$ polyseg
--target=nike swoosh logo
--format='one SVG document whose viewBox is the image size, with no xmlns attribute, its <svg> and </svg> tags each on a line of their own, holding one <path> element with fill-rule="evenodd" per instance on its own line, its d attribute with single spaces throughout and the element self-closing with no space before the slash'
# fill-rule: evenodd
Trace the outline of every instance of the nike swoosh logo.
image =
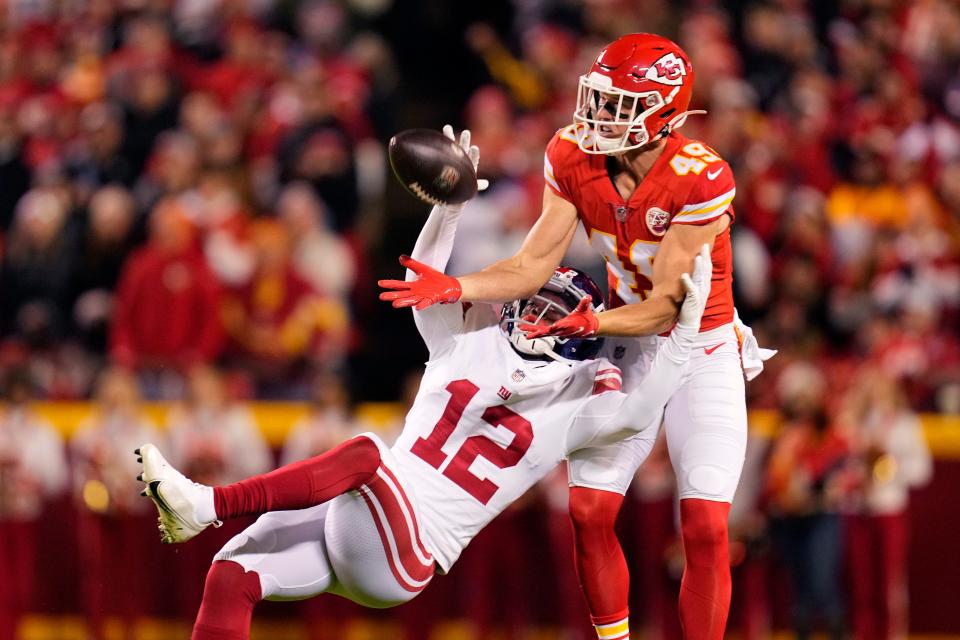
<svg viewBox="0 0 960 640">
<path fill-rule="evenodd" d="M 705 348 L 703 349 L 706 355 L 710 355 L 715 351 L 721 346 L 725 344 L 725 342 L 722 342 L 710 348 Z"/>
<path fill-rule="evenodd" d="M 712 181 L 713 180 L 723 171 L 722 167 L 714 171 L 708 171 L 706 175 L 708 179 Z"/>
<path fill-rule="evenodd" d="M 162 497 L 158 491 L 161 481 L 159 480 L 153 480 L 148 485 L 150 492 L 161 508 L 167 511 L 173 512 L 172 510 Z"/>
<path fill-rule="evenodd" d="M 183 519 L 177 511 L 171 508 L 169 504 L 164 499 L 159 492 L 160 480 L 154 480 L 149 483 L 149 490 L 160 508 L 173 516 L 178 520 L 183 521 Z M 182 527 L 178 527 L 178 530 L 182 530 Z"/>
</svg>

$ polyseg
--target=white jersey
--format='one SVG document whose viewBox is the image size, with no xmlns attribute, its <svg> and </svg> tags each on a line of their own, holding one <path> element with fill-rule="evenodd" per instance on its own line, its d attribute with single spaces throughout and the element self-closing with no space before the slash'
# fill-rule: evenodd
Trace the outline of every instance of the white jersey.
<svg viewBox="0 0 960 640">
<path fill-rule="evenodd" d="M 414 313 L 417 326 L 431 353 L 419 390 L 402 432 L 391 450 L 399 465 L 398 476 L 414 500 L 422 538 L 442 570 L 448 571 L 466 545 L 485 525 L 559 464 L 569 453 L 585 447 L 611 443 L 627 437 L 649 440 L 647 451 L 652 447 L 665 403 L 678 382 L 687 357 L 679 333 L 655 359 L 650 374 L 630 396 L 620 392 L 620 370 L 604 358 L 577 362 L 526 359 L 516 352 L 500 330 L 498 315 L 489 304 L 436 305 Z M 422 232 L 412 257 L 441 270 L 448 259 L 458 212 L 435 207 Z"/>
<path fill-rule="evenodd" d="M 418 503 L 423 532 L 438 563 L 447 571 L 469 541 L 491 520 L 563 461 L 571 447 L 582 443 L 568 441 L 591 439 L 614 414 L 626 396 L 615 391 L 620 385 L 620 371 L 604 359 L 570 363 L 523 359 L 503 336 L 490 306 L 480 305 L 466 311 L 465 332 L 457 337 L 455 346 L 429 362 L 419 392 L 400 435 L 392 450 Z M 605 403 L 602 411 L 581 412 L 595 395 L 605 391 L 617 398 Z"/>
</svg>

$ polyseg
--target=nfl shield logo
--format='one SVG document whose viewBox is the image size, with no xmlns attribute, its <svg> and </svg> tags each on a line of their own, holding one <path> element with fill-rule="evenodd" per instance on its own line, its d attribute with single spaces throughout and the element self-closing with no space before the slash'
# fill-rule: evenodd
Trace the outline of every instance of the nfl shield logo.
<svg viewBox="0 0 960 640">
<path fill-rule="evenodd" d="M 524 380 L 526 374 L 520 369 L 516 369 L 511 376 L 512 380 L 516 382 L 520 382 Z"/>
<path fill-rule="evenodd" d="M 625 205 L 614 205 L 614 212 L 616 220 L 621 223 L 625 222 L 628 217 L 630 213 L 630 208 Z"/>
<path fill-rule="evenodd" d="M 453 166 L 445 165 L 440 174 L 434 182 L 435 185 L 440 189 L 444 191 L 448 191 L 452 189 L 459 180 L 459 173 Z"/>
<path fill-rule="evenodd" d="M 614 359 L 618 360 L 622 359 L 625 353 L 625 348 L 622 344 L 615 347 L 613 355 Z"/>
</svg>

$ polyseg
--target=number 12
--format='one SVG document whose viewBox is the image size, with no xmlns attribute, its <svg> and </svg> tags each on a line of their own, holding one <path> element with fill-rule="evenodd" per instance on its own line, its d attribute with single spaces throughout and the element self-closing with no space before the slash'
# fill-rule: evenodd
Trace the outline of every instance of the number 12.
<svg viewBox="0 0 960 640">
<path fill-rule="evenodd" d="M 476 458 L 481 457 L 501 469 L 510 468 L 519 463 L 531 445 L 533 438 L 533 430 L 530 422 L 503 405 L 496 405 L 485 409 L 480 419 L 495 427 L 501 426 L 514 433 L 514 437 L 509 445 L 505 447 L 482 435 L 468 437 L 443 470 L 444 475 L 480 502 L 486 505 L 500 487 L 492 481 L 480 478 L 468 470 Z M 438 423 L 426 438 L 418 438 L 411 449 L 413 453 L 438 470 L 449 459 L 442 449 L 459 423 L 468 404 L 479 391 L 478 387 L 467 379 L 450 382 L 446 387 L 451 396 Z"/>
</svg>

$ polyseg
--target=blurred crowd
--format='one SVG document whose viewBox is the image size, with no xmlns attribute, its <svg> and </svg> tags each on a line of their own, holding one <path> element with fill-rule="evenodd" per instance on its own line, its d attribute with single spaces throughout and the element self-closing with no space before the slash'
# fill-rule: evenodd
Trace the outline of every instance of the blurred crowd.
<svg viewBox="0 0 960 640">
<path fill-rule="evenodd" d="M 728 160 L 737 174 L 735 253 L 739 311 L 765 341 L 781 348 L 781 367 L 796 358 L 811 359 L 843 380 L 850 366 L 869 359 L 905 382 L 912 407 L 954 413 L 960 410 L 960 59 L 960 9 L 946 1 L 851 0 L 844 2 L 693 3 L 682 10 L 664 0 L 495 3 L 462 15 L 413 0 L 406 3 L 317 0 L 298 2 L 119 0 L 60 3 L 7 1 L 0 28 L 0 296 L 0 366 L 29 365 L 49 398 L 88 397 L 97 371 L 110 361 L 140 371 L 148 397 L 176 398 L 191 366 L 215 363 L 245 377 L 250 396 L 305 396 L 312 371 L 379 357 L 384 326 L 409 332 L 409 321 L 373 302 L 372 275 L 396 270 L 390 258 L 407 247 L 422 213 L 386 179 L 384 140 L 402 126 L 450 121 L 472 130 L 493 188 L 473 203 L 454 257 L 455 271 L 482 266 L 516 246 L 539 212 L 543 148 L 553 131 L 569 122 L 578 77 L 604 43 L 627 31 L 646 30 L 674 36 L 696 64 L 695 104 L 710 113 L 687 122 L 685 134 L 706 140 Z M 400 18 L 428 17 L 421 40 L 440 30 L 441 61 L 421 47 Z M 568 259 L 598 271 L 597 259 L 581 242 Z M 404 352 L 394 371 L 414 366 Z"/>
<path fill-rule="evenodd" d="M 380 198 L 383 180 L 382 150 L 372 124 L 373 80 L 386 45 L 372 35 L 346 50 L 337 22 L 346 20 L 346 10 L 333 3 L 305 4 L 288 19 L 298 27 L 292 34 L 272 27 L 267 15 L 281 7 L 218 7 L 216 3 L 132 3 L 99 1 L 74 3 L 8 3 L 0 31 L 0 226 L 3 266 L 0 274 L 2 366 L 30 366 L 50 398 L 87 397 L 97 371 L 108 361 L 139 371 L 149 397 L 176 398 L 191 367 L 219 363 L 247 374 L 252 395 L 306 395 L 304 371 L 319 362 L 336 367 L 353 347 L 350 318 L 364 281 L 365 261 L 358 220 L 364 207 Z"/>
<path fill-rule="evenodd" d="M 838 637 L 852 630 L 858 638 L 901 637 L 907 621 L 906 560 L 909 491 L 930 479 L 930 463 L 914 411 L 960 414 L 960 37 L 960 6 L 948 0 L 747 1 L 589 0 L 503 0 L 467 4 L 409 0 L 0 0 L 0 380 L 7 403 L 0 416 L 0 549 L 21 580 L 0 580 L 0 603 L 30 602 L 35 523 L 48 500 L 68 489 L 75 495 L 80 575 L 92 632 L 104 624 L 97 612 L 136 605 L 106 597 L 105 584 L 135 595 L 134 575 L 116 569 L 136 562 L 135 535 L 152 536 L 142 501 L 127 494 L 131 444 L 165 437 L 173 457 L 200 481 L 224 482 L 323 450 L 359 428 L 352 415 L 353 400 L 402 399 L 425 354 L 409 318 L 375 301 L 374 278 L 400 273 L 394 258 L 411 247 L 425 210 L 388 178 L 384 142 L 406 126 L 468 126 L 481 150 L 481 174 L 493 182 L 464 215 L 450 268 L 458 274 L 481 267 L 516 249 L 540 210 L 544 145 L 555 130 L 570 123 L 578 78 L 605 43 L 631 31 L 653 31 L 675 38 L 692 57 L 696 73 L 694 104 L 709 114 L 690 118 L 682 131 L 714 147 L 736 171 L 734 246 L 737 308 L 764 344 L 781 350 L 749 390 L 751 408 L 778 409 L 777 438 L 754 437 L 731 524 L 740 559 L 735 588 L 748 594 L 735 622 L 748 637 L 766 637 L 775 604 L 767 596 L 772 565 L 790 574 L 791 619 L 801 636 L 817 623 Z M 663 454 L 642 468 L 633 494 L 642 508 L 624 518 L 632 546 L 644 623 L 657 637 L 676 637 L 672 590 L 678 574 L 670 465 Z M 526 526 L 543 527 L 558 558 L 566 551 L 561 480 L 506 517 L 462 564 L 479 577 L 462 588 L 475 596 L 497 577 L 482 552 Z M 317 414 L 292 432 L 285 450 L 274 459 L 240 399 L 311 399 Z M 94 399 L 98 411 L 68 445 L 28 409 L 30 399 Z M 551 562 L 572 630 L 581 611 L 574 578 Z M 162 437 L 138 410 L 139 398 L 174 401 Z M 566 259 L 605 280 L 603 265 L 581 237 Z M 465 609 L 482 630 L 494 623 L 493 603 L 470 597 Z M 203 581 L 184 580 L 179 613 L 189 618 Z M 186 548 L 176 561 L 198 572 L 214 549 Z M 508 623 L 526 624 L 520 597 L 506 597 Z M 844 582 L 838 566 L 857 562 L 856 580 Z M 9 629 L 15 614 L 0 612 L 0 639 Z M 110 562 L 113 548 L 131 556 L 122 563 Z M 422 616 L 399 614 L 414 628 Z"/>
</svg>

